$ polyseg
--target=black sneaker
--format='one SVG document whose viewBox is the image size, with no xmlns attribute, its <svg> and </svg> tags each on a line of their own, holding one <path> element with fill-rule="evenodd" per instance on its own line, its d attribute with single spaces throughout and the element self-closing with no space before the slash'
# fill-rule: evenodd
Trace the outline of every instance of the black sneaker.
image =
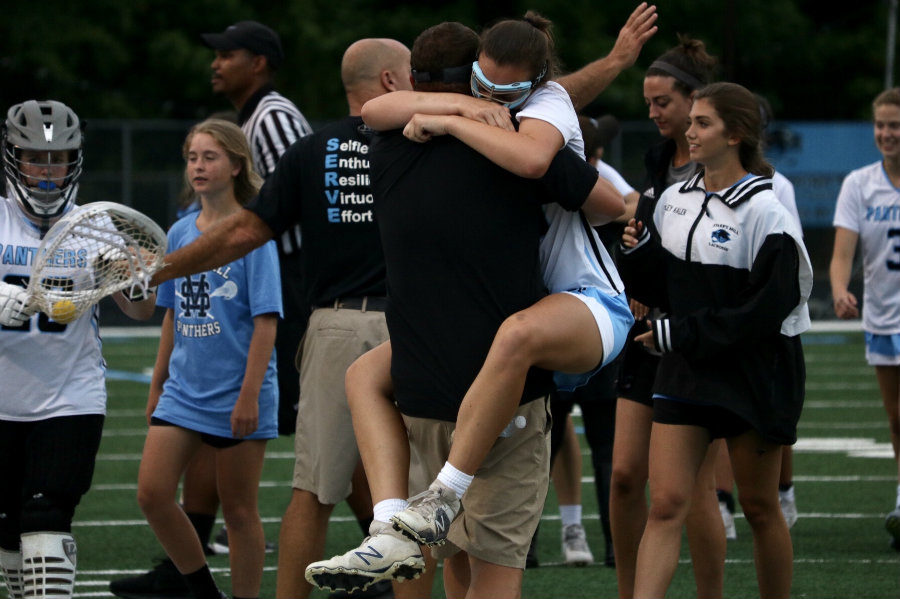
<svg viewBox="0 0 900 599">
<path fill-rule="evenodd" d="M 178 599 L 192 599 L 193 597 L 183 577 L 170 559 L 164 558 L 153 569 L 141 575 L 111 581 L 109 586 L 111 594 L 126 599 L 142 599 L 155 598 Z"/>
<path fill-rule="evenodd" d="M 227 528 L 223 526 L 215 537 L 207 546 L 206 550 L 212 555 L 229 555 L 229 550 Z M 277 547 L 275 543 L 267 540 L 265 543 L 265 553 L 274 553 Z"/>
</svg>

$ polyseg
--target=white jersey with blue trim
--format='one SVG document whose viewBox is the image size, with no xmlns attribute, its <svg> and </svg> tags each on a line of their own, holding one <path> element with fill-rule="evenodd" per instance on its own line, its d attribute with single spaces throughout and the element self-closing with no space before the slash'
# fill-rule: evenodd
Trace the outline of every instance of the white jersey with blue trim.
<svg viewBox="0 0 900 599">
<path fill-rule="evenodd" d="M 602 160 L 597 160 L 596 168 L 597 168 L 599 175 L 611 183 L 621 195 L 625 196 L 636 191 L 616 169 Z"/>
<path fill-rule="evenodd" d="M 795 221 L 798 228 L 802 231 L 802 227 L 796 203 L 794 186 L 787 177 L 775 170 L 772 176 L 773 191 L 779 201 L 788 211 Z"/>
<path fill-rule="evenodd" d="M 599 238 L 580 211 L 570 212 L 555 203 L 551 203 L 544 207 L 549 229 L 540 244 L 540 258 L 545 283 L 551 293 L 574 291 L 587 287 L 594 287 L 613 297 L 624 291 L 624 286 L 612 260 Z M 524 118 L 535 118 L 549 123 L 558 129 L 563 136 L 565 145 L 583 157 L 584 145 L 577 116 L 568 94 L 562 86 L 551 81 L 540 88 L 529 98 L 524 107 L 515 117 L 520 121 Z"/>
<path fill-rule="evenodd" d="M 858 233 L 864 273 L 864 286 L 862 316 L 863 329 L 868 332 L 883 335 L 900 334 L 900 189 L 894 187 L 880 161 L 850 172 L 844 180 L 837 201 L 833 225 Z"/>
<path fill-rule="evenodd" d="M 4 389 L 0 396 L 0 420 L 33 421 L 54 417 L 89 414 L 105 414 L 106 403 L 105 372 L 106 367 L 102 356 L 99 332 L 99 308 L 95 306 L 70 324 L 56 323 L 43 313 L 37 313 L 19 328 L 0 327 L 0 370 L 3 374 Z M 25 217 L 14 200 L 0 197 L 0 275 L 5 282 L 26 287 L 40 241 L 40 230 Z M 73 266 L 83 265 L 88 256 L 71 256 Z M 64 275 L 65 267 L 52 270 L 53 277 Z"/>
</svg>

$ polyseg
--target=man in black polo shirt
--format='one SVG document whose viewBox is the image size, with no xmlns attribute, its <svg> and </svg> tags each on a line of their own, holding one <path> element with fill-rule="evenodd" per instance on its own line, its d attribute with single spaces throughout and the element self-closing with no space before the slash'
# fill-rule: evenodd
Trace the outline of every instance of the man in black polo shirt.
<svg viewBox="0 0 900 599">
<path fill-rule="evenodd" d="M 384 264 L 373 214 L 372 192 L 369 188 L 368 161 L 370 131 L 358 116 L 362 105 L 369 99 L 396 89 L 410 89 L 409 50 L 400 43 L 390 39 L 366 39 L 353 43 L 345 52 L 341 71 L 351 115 L 297 141 L 286 151 L 253 204 L 207 232 L 191 244 L 165 257 L 168 266 L 155 277 L 161 281 L 228 263 L 299 223 L 303 238 L 303 271 L 310 305 L 314 306 L 302 348 L 300 397 L 295 444 L 296 461 L 291 501 L 284 516 L 279 542 L 279 562 L 276 596 L 285 599 L 309 596 L 310 586 L 304 578 L 304 566 L 322 556 L 329 517 L 335 504 L 347 497 L 358 454 L 344 392 L 344 372 L 356 357 L 388 338 L 384 315 L 386 289 Z"/>
</svg>

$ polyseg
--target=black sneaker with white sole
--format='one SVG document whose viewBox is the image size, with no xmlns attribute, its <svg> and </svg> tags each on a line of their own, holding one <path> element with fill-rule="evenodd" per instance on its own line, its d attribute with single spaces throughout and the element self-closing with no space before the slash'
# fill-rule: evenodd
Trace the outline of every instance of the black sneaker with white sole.
<svg viewBox="0 0 900 599">
<path fill-rule="evenodd" d="M 170 599 L 192 599 L 193 597 L 183 577 L 170 559 L 165 558 L 149 571 L 140 575 L 111 581 L 109 586 L 111 594 L 124 599 L 149 599 L 153 598 Z"/>
</svg>

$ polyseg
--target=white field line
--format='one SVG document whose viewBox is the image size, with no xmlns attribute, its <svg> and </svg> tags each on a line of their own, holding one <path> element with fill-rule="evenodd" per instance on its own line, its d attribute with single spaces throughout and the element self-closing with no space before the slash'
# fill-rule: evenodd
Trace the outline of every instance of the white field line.
<svg viewBox="0 0 900 599">
<path fill-rule="evenodd" d="M 798 516 L 803 519 L 846 520 L 872 519 L 883 520 L 888 513 L 836 513 L 814 512 L 807 513 L 801 512 Z M 78 528 L 134 527 L 148 526 L 147 521 L 143 519 L 134 519 L 132 520 L 106 520 L 74 521 L 72 526 Z M 358 523 L 354 516 L 334 516 L 329 519 L 329 523 Z M 541 521 L 558 521 L 561 517 L 557 514 L 546 514 L 541 516 Z M 281 516 L 273 517 L 261 517 L 262 523 L 281 523 Z M 599 520 L 599 515 L 595 513 L 582 515 L 584 520 Z M 735 518 L 743 518 L 743 514 L 737 513 Z M 219 524 L 225 522 L 220 518 L 216 518 Z"/>
<path fill-rule="evenodd" d="M 848 483 L 871 482 L 887 482 L 896 480 L 896 477 L 888 475 L 795 475 L 793 478 L 794 482 L 814 482 L 818 483 L 829 482 L 844 482 Z M 120 483 L 118 484 L 97 484 L 92 486 L 90 492 L 107 492 L 128 491 L 133 492 L 137 490 L 137 483 Z M 260 481 L 259 488 L 291 488 L 292 484 L 290 480 L 280 481 L 268 481 Z M 596 479 L 592 476 L 584 476 L 580 479 L 582 484 L 593 484 Z"/>
</svg>

